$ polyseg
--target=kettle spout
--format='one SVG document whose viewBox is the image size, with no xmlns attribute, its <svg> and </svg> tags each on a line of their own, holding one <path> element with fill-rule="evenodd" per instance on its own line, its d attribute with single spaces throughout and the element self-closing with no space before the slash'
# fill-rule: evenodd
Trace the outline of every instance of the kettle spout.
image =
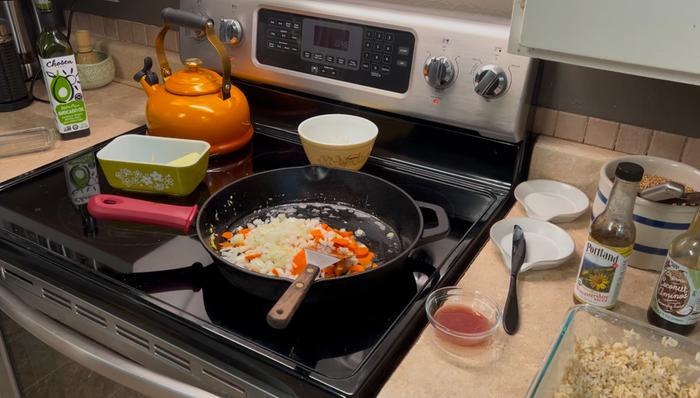
<svg viewBox="0 0 700 398">
<path fill-rule="evenodd" d="M 150 96 L 157 91 L 160 87 L 156 80 L 156 84 L 151 84 L 146 76 L 143 76 L 139 81 L 144 91 L 147 95 L 148 96 Z"/>
<path fill-rule="evenodd" d="M 145 57 L 144 60 L 144 67 L 136 73 L 133 77 L 135 81 L 139 82 L 148 96 L 156 92 L 159 88 L 157 75 L 151 70 L 153 63 L 151 57 Z"/>
</svg>

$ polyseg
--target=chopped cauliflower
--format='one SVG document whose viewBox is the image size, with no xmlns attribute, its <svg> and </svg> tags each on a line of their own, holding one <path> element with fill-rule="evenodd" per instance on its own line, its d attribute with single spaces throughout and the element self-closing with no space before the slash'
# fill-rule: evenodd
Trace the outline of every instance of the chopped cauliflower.
<svg viewBox="0 0 700 398">
<path fill-rule="evenodd" d="M 575 353 L 563 376 L 562 383 L 554 394 L 554 398 L 570 398 L 635 397 L 700 398 L 700 384 L 685 382 L 687 372 L 693 370 L 688 366 L 684 366 L 681 360 L 658 355 L 654 352 L 639 349 L 625 342 L 605 343 L 595 336 L 591 336 L 585 339 L 576 338 Z"/>
<path fill-rule="evenodd" d="M 221 236 L 227 240 L 219 244 L 219 252 L 224 259 L 233 264 L 260 273 L 293 278 L 307 265 L 303 249 L 312 249 L 321 253 L 338 257 L 338 262 L 332 267 L 325 268 L 320 276 L 335 276 L 364 271 L 370 268 L 376 268 L 377 264 L 372 262 L 375 255 L 363 244 L 353 239 L 358 234 L 342 229 L 336 230 L 323 223 L 317 218 L 297 218 L 281 214 L 264 220 L 255 219 L 245 227 L 240 226 Z"/>
</svg>

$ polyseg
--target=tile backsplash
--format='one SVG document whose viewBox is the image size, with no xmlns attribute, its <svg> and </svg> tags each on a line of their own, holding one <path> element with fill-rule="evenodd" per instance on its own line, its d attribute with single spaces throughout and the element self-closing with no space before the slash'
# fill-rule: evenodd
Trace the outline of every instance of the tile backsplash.
<svg viewBox="0 0 700 398">
<path fill-rule="evenodd" d="M 103 37 L 123 42 L 136 44 L 146 46 L 155 47 L 155 38 L 160 30 L 160 26 L 151 25 L 120 19 L 116 19 L 78 12 L 73 14 L 73 30 L 83 29 L 88 30 L 96 37 Z M 179 52 L 179 42 L 177 39 L 177 32 L 171 30 L 166 34 L 164 46 L 167 51 Z M 66 11 L 65 18 L 67 19 L 68 15 Z"/>
<path fill-rule="evenodd" d="M 646 154 L 681 161 L 694 167 L 700 168 L 700 139 L 618 122 L 565 112 L 550 108 L 536 107 L 532 127 L 534 133 L 582 143 L 629 154 Z"/>
</svg>

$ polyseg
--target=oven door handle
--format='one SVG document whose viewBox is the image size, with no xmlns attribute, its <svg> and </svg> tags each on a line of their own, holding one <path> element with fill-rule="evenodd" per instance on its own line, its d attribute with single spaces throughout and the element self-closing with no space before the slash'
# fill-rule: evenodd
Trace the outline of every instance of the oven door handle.
<svg viewBox="0 0 700 398">
<path fill-rule="evenodd" d="M 193 398 L 213 398 L 218 397 L 204 390 L 152 371 L 136 363 L 93 341 L 73 330 L 57 322 L 26 304 L 7 288 L 0 286 L 0 310 L 31 334 L 52 348 L 83 366 L 127 387 L 145 395 L 154 397 Z"/>
</svg>

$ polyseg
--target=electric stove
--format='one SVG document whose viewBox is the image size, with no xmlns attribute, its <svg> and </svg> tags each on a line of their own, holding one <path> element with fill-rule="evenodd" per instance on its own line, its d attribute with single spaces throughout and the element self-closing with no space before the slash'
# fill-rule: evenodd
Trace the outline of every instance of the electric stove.
<svg viewBox="0 0 700 398">
<path fill-rule="evenodd" d="M 462 276 L 487 237 L 487 228 L 504 214 L 511 202 L 510 191 L 522 177 L 528 149 L 522 122 L 497 120 L 490 123 L 483 117 L 497 107 L 496 114 L 527 114 L 527 82 L 510 83 L 507 87 L 518 109 L 496 97 L 485 99 L 474 93 L 484 103 L 458 112 L 458 123 L 445 123 L 445 118 L 456 119 L 451 108 L 443 114 L 433 108 L 456 98 L 440 90 L 425 99 L 425 111 L 411 104 L 401 107 L 397 90 L 416 96 L 424 95 L 415 84 L 431 80 L 419 71 L 391 81 L 387 88 L 376 82 L 361 93 L 331 94 L 326 84 L 348 83 L 339 79 L 313 80 L 307 90 L 297 84 L 304 79 L 297 63 L 288 69 L 291 78 L 261 67 L 260 77 L 251 75 L 249 61 L 240 61 L 235 84 L 244 92 L 250 104 L 255 133 L 251 142 L 236 153 L 210 159 L 206 177 L 190 196 L 179 198 L 122 192 L 109 187 L 94 156 L 104 143 L 12 180 L 0 186 L 0 284 L 43 313 L 146 368 L 222 396 L 366 396 L 376 394 L 427 323 L 423 307 L 427 294 L 439 287 L 453 284 Z M 173 204 L 200 204 L 224 186 L 252 173 L 308 164 L 295 129 L 306 118 L 325 113 L 345 113 L 366 117 L 378 125 L 380 133 L 364 171 L 398 185 L 414 199 L 441 206 L 449 215 L 450 233 L 446 238 L 415 248 L 393 282 L 372 291 L 358 285 L 357 296 L 348 302 L 329 297 L 322 304 L 303 304 L 286 330 L 275 330 L 266 325 L 265 316 L 273 304 L 230 287 L 193 231 L 188 234 L 159 227 L 93 219 L 85 208 L 86 198 L 95 193 L 109 193 Z M 244 28 L 255 26 L 252 37 L 274 22 L 308 23 L 300 15 L 313 16 L 312 26 L 338 26 L 337 10 L 328 5 L 321 19 L 317 2 L 299 2 L 293 10 L 290 2 L 271 2 L 275 7 L 243 2 L 240 11 Z M 368 38 L 370 33 L 421 36 L 421 30 L 397 31 L 390 19 L 381 30 L 365 13 L 364 25 L 354 22 Z M 496 44 L 507 38 L 507 28 L 479 21 L 477 27 L 498 31 Z M 416 39 L 407 43 L 413 62 L 422 62 L 422 49 Z M 191 47 L 189 29 L 180 30 L 183 53 L 198 52 Z M 285 59 L 269 55 L 255 58 L 281 69 Z M 461 23 L 446 17 L 433 17 L 433 24 L 455 26 Z M 222 2 L 209 2 L 207 15 L 219 15 Z M 75 170 L 89 178 L 76 190 Z M 374 100 L 381 94 L 377 86 L 390 98 L 383 106 Z M 514 61 L 503 54 L 508 70 L 516 70 Z M 145 126 L 126 134 L 145 134 Z M 529 68 L 528 61 L 519 60 L 521 69 Z M 434 223 L 426 212 L 426 226 Z M 248 14 L 246 8 L 255 6 L 256 12 Z M 252 43 L 243 51 L 254 51 Z"/>
</svg>

